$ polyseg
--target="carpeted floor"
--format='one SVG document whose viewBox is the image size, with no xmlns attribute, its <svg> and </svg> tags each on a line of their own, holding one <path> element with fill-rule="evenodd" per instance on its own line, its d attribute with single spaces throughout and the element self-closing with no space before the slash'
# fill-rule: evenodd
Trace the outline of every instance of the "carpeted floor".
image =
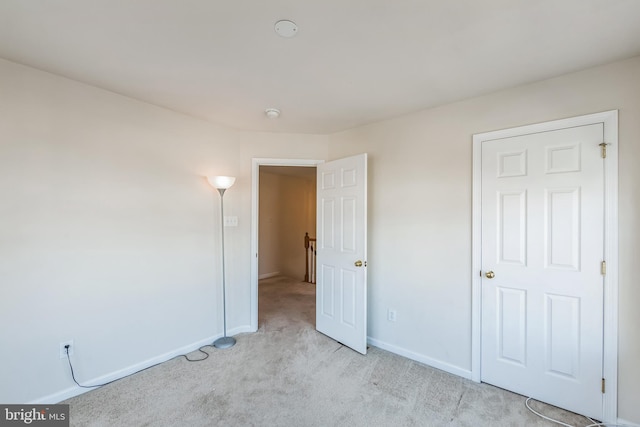
<svg viewBox="0 0 640 427">
<path fill-rule="evenodd" d="M 283 277 L 261 280 L 259 287 L 259 329 L 256 333 L 236 335 L 237 344 L 228 350 L 206 349 L 212 356 L 200 363 L 191 363 L 179 358 L 68 400 L 72 426 L 413 426 L 553 426 L 525 409 L 523 397 L 485 384 L 478 384 L 373 347 L 365 357 L 315 331 L 315 286 Z M 583 417 L 536 402 L 533 407 L 547 415 L 575 426 L 584 426 L 590 423 Z"/>
</svg>

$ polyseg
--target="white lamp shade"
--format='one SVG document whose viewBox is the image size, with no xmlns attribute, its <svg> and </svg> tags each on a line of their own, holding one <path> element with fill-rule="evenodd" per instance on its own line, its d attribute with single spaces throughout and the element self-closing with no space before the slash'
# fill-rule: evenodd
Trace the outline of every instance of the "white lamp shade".
<svg viewBox="0 0 640 427">
<path fill-rule="evenodd" d="M 209 177 L 206 177 L 211 186 L 217 189 L 227 189 L 231 187 L 234 183 L 236 179 L 235 177 L 225 176 L 213 176 Z"/>
</svg>

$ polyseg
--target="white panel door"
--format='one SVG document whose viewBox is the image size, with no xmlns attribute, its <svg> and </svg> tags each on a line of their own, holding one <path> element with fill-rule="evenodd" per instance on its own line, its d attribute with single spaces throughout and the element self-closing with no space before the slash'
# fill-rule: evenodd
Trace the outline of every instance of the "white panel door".
<svg viewBox="0 0 640 427">
<path fill-rule="evenodd" d="M 482 142 L 482 328 L 481 371 L 482 381 L 582 414 L 602 420 L 603 399 L 601 389 L 603 350 L 603 277 L 601 273 L 604 238 L 604 165 L 599 144 L 603 142 L 603 123 Z"/>
<path fill-rule="evenodd" d="M 356 156 L 319 164 L 317 168 L 317 249 L 316 330 L 361 353 L 366 354 L 367 314 L 366 249 L 367 189 L 367 154 L 361 154 Z"/>
</svg>

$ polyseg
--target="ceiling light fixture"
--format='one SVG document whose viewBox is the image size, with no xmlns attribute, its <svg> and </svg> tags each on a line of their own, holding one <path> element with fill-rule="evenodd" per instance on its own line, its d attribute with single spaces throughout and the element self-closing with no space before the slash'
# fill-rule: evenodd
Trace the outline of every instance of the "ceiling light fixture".
<svg viewBox="0 0 640 427">
<path fill-rule="evenodd" d="M 295 36 L 298 30 L 298 26 L 292 21 L 288 20 L 281 20 L 276 22 L 275 26 L 275 30 L 277 34 L 283 37 L 289 38 Z"/>
<path fill-rule="evenodd" d="M 266 116 L 270 119 L 275 119 L 279 117 L 281 113 L 280 112 L 278 109 L 273 108 L 269 108 L 265 110 L 265 112 Z"/>
</svg>

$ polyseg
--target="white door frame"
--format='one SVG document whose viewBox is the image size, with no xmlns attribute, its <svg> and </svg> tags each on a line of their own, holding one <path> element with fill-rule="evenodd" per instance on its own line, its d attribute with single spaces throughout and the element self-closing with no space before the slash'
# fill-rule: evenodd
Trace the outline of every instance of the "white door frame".
<svg viewBox="0 0 640 427">
<path fill-rule="evenodd" d="M 250 276 L 251 284 L 250 307 L 250 327 L 252 332 L 258 331 L 258 256 L 259 192 L 259 170 L 260 166 L 285 166 L 314 167 L 319 164 L 325 160 L 298 159 L 255 158 L 254 158 L 252 160 L 252 189 L 251 222 L 251 250 L 250 255 L 251 259 Z"/>
<path fill-rule="evenodd" d="M 549 131 L 565 128 L 600 123 L 604 125 L 604 142 L 608 143 L 607 150 L 607 160 L 604 167 L 605 191 L 605 237 L 604 252 L 607 268 L 604 278 L 604 333 L 603 356 L 603 376 L 606 380 L 606 392 L 603 396 L 603 422 L 617 422 L 617 393 L 618 333 L 618 110 L 604 112 L 507 129 L 473 135 L 472 243 L 472 364 L 471 379 L 477 382 L 481 381 L 481 265 L 481 145 L 483 141 Z"/>
</svg>

